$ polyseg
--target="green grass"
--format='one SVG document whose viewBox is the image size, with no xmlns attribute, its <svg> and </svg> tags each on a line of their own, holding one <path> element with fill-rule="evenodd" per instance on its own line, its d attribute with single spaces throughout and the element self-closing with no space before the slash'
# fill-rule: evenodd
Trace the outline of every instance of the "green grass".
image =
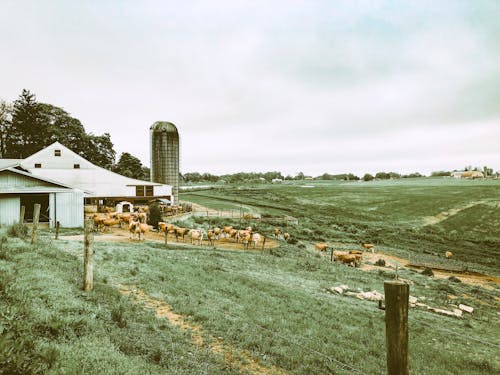
<svg viewBox="0 0 500 375">
<path fill-rule="evenodd" d="M 203 199 L 218 209 L 232 199 L 264 214 L 297 216 L 301 222 L 297 225 L 284 222 L 234 221 L 218 218 L 190 218 L 185 224 L 207 228 L 212 225 L 232 224 L 237 227 L 251 225 L 262 233 L 270 234 L 274 225 L 279 225 L 299 241 L 294 245 L 282 243 L 281 247 L 265 253 L 200 249 L 170 243 L 167 251 L 161 243 L 95 243 L 95 289 L 90 293 L 81 292 L 83 242 L 53 240 L 54 231 L 42 230 L 39 245 L 31 246 L 28 241 L 7 235 L 7 228 L 0 229 L 1 244 L 0 253 L 0 374 L 75 374 L 92 373 L 115 374 L 228 374 L 240 372 L 225 363 L 223 357 L 193 343 L 190 334 L 154 316 L 154 312 L 118 293 L 117 284 L 134 286 L 156 299 L 163 300 L 188 321 L 201 325 L 205 338 L 220 337 L 237 352 L 246 351 L 265 365 L 279 367 L 291 374 L 350 374 L 344 363 L 367 374 L 384 374 L 386 365 L 384 313 L 375 303 L 332 294 L 326 289 L 346 283 L 352 290 L 383 290 L 384 280 L 395 278 L 395 270 L 366 272 L 333 263 L 304 248 L 306 244 L 320 240 L 345 242 L 348 247 L 362 241 L 377 242 L 377 248 L 389 253 L 422 258 L 427 261 L 444 262 L 442 253 L 450 248 L 457 259 L 453 262 L 494 274 L 498 272 L 499 227 L 498 218 L 499 184 L 490 182 L 466 182 L 438 179 L 420 181 L 357 183 L 313 183 L 315 188 L 302 188 L 300 184 L 228 187 L 181 195 L 182 199 Z M 494 284 L 491 290 L 433 278 L 405 269 L 399 271 L 400 277 L 411 280 L 410 294 L 422 298 L 430 305 L 449 309 L 461 302 L 475 308 L 474 314 L 455 319 L 420 310 L 410 309 L 410 371 L 414 374 L 488 374 L 500 372 L 498 357 L 500 324 L 498 318 L 500 291 Z M 464 210 L 435 225 L 423 226 L 423 218 L 479 200 L 487 201 Z M 64 230 L 65 234 L 77 234 L 82 230 Z"/>
<path fill-rule="evenodd" d="M 217 198 L 222 206 L 228 200 L 242 202 L 265 215 L 289 215 L 299 218 L 299 226 L 279 221 L 271 224 L 281 226 L 299 240 L 313 242 L 325 241 L 354 243 L 367 242 L 375 243 L 381 248 L 407 256 L 442 258 L 446 251 L 452 251 L 456 262 L 466 263 L 469 269 L 498 275 L 500 264 L 498 253 L 500 246 L 499 220 L 500 214 L 500 181 L 495 180 L 477 181 L 463 181 L 452 179 L 429 179 L 359 182 L 327 182 L 306 181 L 315 188 L 302 188 L 303 184 L 265 185 L 214 188 L 201 192 L 181 194 L 181 198 L 201 204 L 209 200 L 212 208 L 217 208 Z M 427 218 L 452 209 L 462 208 L 473 203 L 478 203 L 435 225 L 424 226 Z"/>
</svg>

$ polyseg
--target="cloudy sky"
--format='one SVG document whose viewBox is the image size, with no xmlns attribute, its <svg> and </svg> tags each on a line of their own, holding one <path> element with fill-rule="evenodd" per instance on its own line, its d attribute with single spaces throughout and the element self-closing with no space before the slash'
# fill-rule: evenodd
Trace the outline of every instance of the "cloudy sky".
<svg viewBox="0 0 500 375">
<path fill-rule="evenodd" d="M 302 171 L 306 174 L 391 171 L 404 172 L 457 169 L 468 165 L 500 169 L 500 2 L 495 0 L 415 1 L 297 0 L 111 1 L 1 0 L 0 6 L 0 98 L 12 102 L 25 87 L 35 93 L 38 100 L 62 107 L 84 124 L 86 130 L 99 134 L 109 132 L 118 153 L 131 152 L 149 166 L 149 127 L 155 120 L 170 121 L 178 126 L 181 137 L 181 171 L 221 173 L 276 170 L 292 174 Z"/>
</svg>

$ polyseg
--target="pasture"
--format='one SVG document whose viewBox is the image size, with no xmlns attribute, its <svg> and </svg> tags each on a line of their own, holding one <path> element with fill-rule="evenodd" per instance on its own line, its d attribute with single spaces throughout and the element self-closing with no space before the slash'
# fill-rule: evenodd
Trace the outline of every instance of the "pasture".
<svg viewBox="0 0 500 375">
<path fill-rule="evenodd" d="M 274 215 L 271 221 L 246 221 L 196 217 L 183 222 L 189 226 L 206 228 L 226 222 L 241 227 L 250 225 L 269 236 L 276 225 L 292 234 L 293 241 L 263 251 L 235 251 L 170 242 L 167 249 L 161 241 L 95 242 L 95 290 L 89 294 L 80 291 L 83 247 L 81 240 L 53 240 L 53 233 L 45 230 L 38 245 L 31 246 L 27 240 L 9 235 L 3 227 L 0 234 L 7 238 L 0 251 L 0 373 L 91 373 L 226 374 L 239 373 L 262 374 L 385 374 L 385 332 L 384 313 L 374 302 L 332 293 L 330 288 L 344 284 L 352 291 L 383 291 L 383 281 L 396 277 L 394 267 L 371 267 L 363 270 L 334 263 L 312 249 L 313 242 L 326 241 L 338 249 L 360 248 L 359 242 L 371 242 L 386 255 L 417 258 L 442 264 L 444 251 L 453 250 L 453 264 L 466 264 L 469 269 L 498 276 L 500 234 L 498 225 L 500 193 L 498 182 L 468 182 L 445 180 L 361 183 L 314 183 L 314 188 L 304 188 L 299 185 L 230 186 L 181 194 L 181 199 L 218 209 L 227 208 L 227 200 L 246 205 L 263 215 Z M 461 303 L 474 307 L 474 312 L 458 318 L 439 315 L 423 309 L 410 309 L 410 372 L 414 374 L 489 374 L 499 372 L 499 288 L 496 282 L 486 282 L 480 286 L 425 275 L 414 269 L 400 268 L 397 275 L 411 283 L 410 294 L 433 306 L 449 309 Z M 299 218 L 299 224 L 289 224 L 274 217 L 281 214 Z M 76 230 L 63 230 L 63 234 L 76 234 Z"/>
</svg>

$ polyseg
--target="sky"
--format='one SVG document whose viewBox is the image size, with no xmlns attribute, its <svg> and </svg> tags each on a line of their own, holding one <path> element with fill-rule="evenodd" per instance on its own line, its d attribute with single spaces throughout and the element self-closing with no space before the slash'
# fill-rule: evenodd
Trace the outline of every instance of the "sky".
<svg viewBox="0 0 500 375">
<path fill-rule="evenodd" d="M 181 141 L 180 172 L 223 173 L 279 171 L 285 174 L 353 173 L 358 174 L 392 171 L 403 173 L 461 169 L 467 165 L 500 169 L 500 1 L 466 0 L 363 1 L 359 0 L 306 0 L 116 1 L 0 0 L 0 99 L 12 102 L 25 88 L 36 94 L 37 99 L 63 108 L 82 122 L 87 132 L 97 134 L 110 133 L 117 154 L 128 152 L 137 157 L 146 165 L 150 164 L 149 127 L 156 121 L 171 121 L 178 127 Z"/>
</svg>

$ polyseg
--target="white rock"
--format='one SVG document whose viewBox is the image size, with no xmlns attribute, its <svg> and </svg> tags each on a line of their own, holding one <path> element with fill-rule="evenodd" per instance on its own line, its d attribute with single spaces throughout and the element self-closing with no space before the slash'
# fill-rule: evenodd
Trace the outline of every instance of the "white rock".
<svg viewBox="0 0 500 375">
<path fill-rule="evenodd" d="M 474 309 L 472 309 L 474 308 L 466 305 L 460 304 L 459 304 L 458 308 L 461 310 L 472 314 Z"/>
<path fill-rule="evenodd" d="M 348 286 L 343 284 L 343 285 L 338 286 L 344 290 L 348 290 L 350 288 Z"/>
<path fill-rule="evenodd" d="M 454 316 L 461 317 L 463 312 L 463 311 L 459 309 L 454 309 L 453 312 L 456 315 Z"/>
<path fill-rule="evenodd" d="M 344 290 L 343 288 L 339 287 L 334 287 L 333 290 L 334 291 L 339 294 L 343 294 Z"/>
<path fill-rule="evenodd" d="M 416 297 L 410 295 L 409 298 L 409 303 L 412 304 L 416 304 L 418 300 Z"/>
</svg>

